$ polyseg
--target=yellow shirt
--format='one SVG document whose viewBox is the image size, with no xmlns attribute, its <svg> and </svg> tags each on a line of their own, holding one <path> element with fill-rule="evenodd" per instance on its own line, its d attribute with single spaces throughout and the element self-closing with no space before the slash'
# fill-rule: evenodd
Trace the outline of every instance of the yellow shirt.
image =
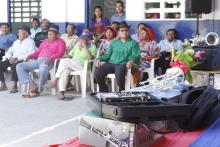
<svg viewBox="0 0 220 147">
<path fill-rule="evenodd" d="M 66 49 L 68 50 L 73 48 L 73 47 L 76 43 L 78 39 L 78 36 L 77 35 L 69 36 L 67 35 L 69 34 L 64 34 L 61 36 L 61 40 L 62 38 L 65 42 L 66 44 Z"/>
</svg>

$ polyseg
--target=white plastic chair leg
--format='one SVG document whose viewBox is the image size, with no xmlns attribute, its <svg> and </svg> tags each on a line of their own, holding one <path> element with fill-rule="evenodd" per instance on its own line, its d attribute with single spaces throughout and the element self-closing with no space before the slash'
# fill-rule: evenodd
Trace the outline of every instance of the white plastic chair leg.
<svg viewBox="0 0 220 147">
<path fill-rule="evenodd" d="M 76 76 L 74 76 L 75 85 L 76 87 L 76 91 L 79 92 L 79 85 L 78 82 L 79 84 L 78 77 Z"/>
<path fill-rule="evenodd" d="M 82 98 L 85 98 L 86 96 L 86 76 L 85 78 L 86 74 L 85 76 L 81 76 L 80 78 L 81 82 L 81 88 L 82 94 Z"/>
<path fill-rule="evenodd" d="M 113 78 L 111 78 L 112 91 L 113 92 L 115 92 L 115 79 Z"/>
<path fill-rule="evenodd" d="M 90 76 L 91 89 L 92 92 L 95 92 L 94 85 L 94 81 L 93 74 L 91 72 L 89 76 Z"/>
<path fill-rule="evenodd" d="M 97 83 L 97 90 L 95 91 L 99 92 L 99 85 Z"/>
</svg>

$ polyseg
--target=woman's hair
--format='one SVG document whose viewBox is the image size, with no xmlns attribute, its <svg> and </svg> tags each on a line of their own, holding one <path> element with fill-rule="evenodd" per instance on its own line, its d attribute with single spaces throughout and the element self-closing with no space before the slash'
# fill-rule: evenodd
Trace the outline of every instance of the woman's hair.
<svg viewBox="0 0 220 147">
<path fill-rule="evenodd" d="M 95 6 L 94 9 L 94 14 L 93 18 L 96 18 L 95 11 L 96 9 L 100 9 L 101 13 L 101 18 L 102 16 L 102 7 L 100 6 Z"/>
<path fill-rule="evenodd" d="M 137 30 L 141 24 L 142 25 L 146 28 L 150 28 L 146 25 L 148 24 L 146 24 L 142 22 L 137 25 Z"/>
<path fill-rule="evenodd" d="M 109 30 L 113 33 L 113 37 L 111 38 L 116 38 L 117 37 L 117 33 L 115 29 L 109 26 L 107 28 L 106 26 L 104 37 L 106 40 L 106 34 L 107 30 Z"/>
<path fill-rule="evenodd" d="M 149 36 L 149 32 L 147 28 L 146 29 L 145 27 L 141 29 L 141 31 L 145 31 L 148 35 L 148 39 L 151 40 L 151 37 Z"/>
</svg>

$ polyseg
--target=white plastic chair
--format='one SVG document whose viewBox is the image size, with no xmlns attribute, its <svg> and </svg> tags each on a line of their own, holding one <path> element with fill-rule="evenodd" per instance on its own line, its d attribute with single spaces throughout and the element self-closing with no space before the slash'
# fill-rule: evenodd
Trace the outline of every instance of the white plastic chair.
<svg viewBox="0 0 220 147">
<path fill-rule="evenodd" d="M 146 68 L 143 72 L 143 73 L 145 72 L 149 73 L 148 74 L 149 79 L 153 79 L 155 77 L 154 74 L 155 76 L 154 69 L 155 63 L 155 59 L 152 59 L 151 61 L 150 68 Z"/>
<path fill-rule="evenodd" d="M 85 61 L 84 65 L 83 70 L 76 71 L 72 71 L 70 74 L 70 75 L 75 76 L 80 76 L 81 89 L 82 97 L 83 98 L 85 98 L 86 94 L 86 83 L 87 75 L 88 61 Z M 76 82 L 78 83 L 77 80 Z"/>
<path fill-rule="evenodd" d="M 131 69 L 128 69 L 127 74 L 125 78 L 125 90 L 129 90 L 132 86 L 133 88 L 133 83 L 132 85 L 133 81 L 133 78 L 131 73 Z M 107 78 L 111 79 L 111 88 L 112 92 L 115 92 L 115 86 L 116 88 L 115 82 L 116 84 L 116 79 L 115 74 L 109 74 L 108 73 Z M 99 88 L 97 84 L 97 92 L 99 92 Z"/>
</svg>

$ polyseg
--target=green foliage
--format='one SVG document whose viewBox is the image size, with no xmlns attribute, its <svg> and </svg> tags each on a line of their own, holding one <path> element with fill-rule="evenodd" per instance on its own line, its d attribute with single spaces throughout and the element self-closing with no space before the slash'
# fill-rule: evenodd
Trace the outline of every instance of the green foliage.
<svg viewBox="0 0 220 147">
<path fill-rule="evenodd" d="M 174 61 L 179 60 L 188 66 L 188 70 L 189 69 L 187 73 L 185 73 L 185 80 L 186 80 L 191 83 L 192 81 L 192 77 L 190 71 L 191 67 L 195 66 L 196 64 L 196 62 L 194 60 L 194 56 L 195 52 L 191 46 L 188 46 L 184 48 L 181 50 L 177 50 L 179 51 L 174 50 Z"/>
</svg>

